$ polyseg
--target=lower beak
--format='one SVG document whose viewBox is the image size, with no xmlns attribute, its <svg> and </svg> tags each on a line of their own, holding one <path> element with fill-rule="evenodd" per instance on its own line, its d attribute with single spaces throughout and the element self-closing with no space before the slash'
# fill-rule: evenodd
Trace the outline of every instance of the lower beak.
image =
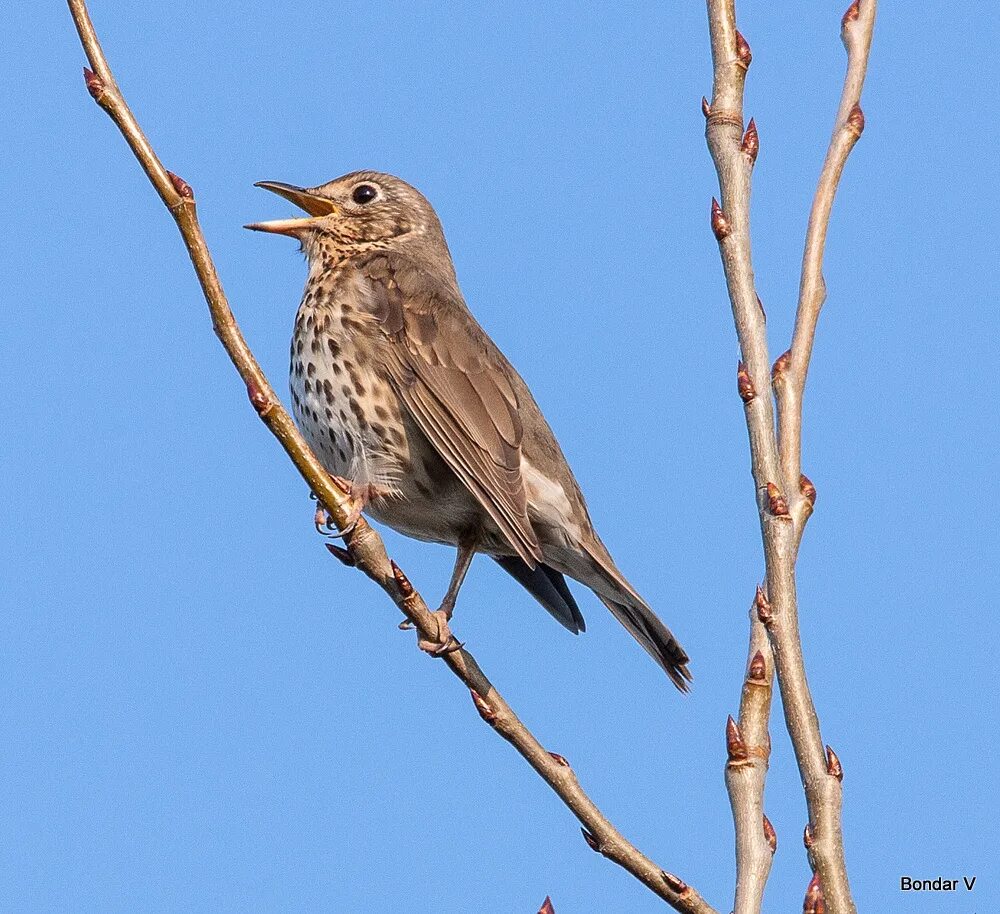
<svg viewBox="0 0 1000 914">
<path fill-rule="evenodd" d="M 310 218 L 296 218 L 247 224 L 245 228 L 263 232 L 286 235 L 298 238 L 306 230 L 312 227 L 317 219 L 339 212 L 339 208 L 330 200 L 312 190 L 278 182 L 263 181 L 254 185 L 276 193 L 310 214 Z"/>
</svg>

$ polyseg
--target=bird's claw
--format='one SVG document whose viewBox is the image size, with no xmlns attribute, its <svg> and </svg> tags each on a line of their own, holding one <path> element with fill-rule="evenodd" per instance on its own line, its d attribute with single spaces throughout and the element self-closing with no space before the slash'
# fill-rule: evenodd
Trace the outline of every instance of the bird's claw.
<svg viewBox="0 0 1000 914">
<path fill-rule="evenodd" d="M 347 524 L 340 530 L 334 524 L 332 518 L 322 504 L 318 504 L 314 516 L 314 525 L 318 533 L 322 536 L 333 539 L 342 538 L 351 533 L 356 527 L 362 515 L 363 502 L 352 500 Z"/>
<path fill-rule="evenodd" d="M 431 614 L 436 619 L 438 630 L 437 637 L 433 640 L 422 637 L 418 638 L 418 648 L 435 657 L 441 657 L 461 649 L 464 645 L 456 640 L 450 630 L 448 623 L 451 613 L 444 609 L 440 609 Z"/>
</svg>

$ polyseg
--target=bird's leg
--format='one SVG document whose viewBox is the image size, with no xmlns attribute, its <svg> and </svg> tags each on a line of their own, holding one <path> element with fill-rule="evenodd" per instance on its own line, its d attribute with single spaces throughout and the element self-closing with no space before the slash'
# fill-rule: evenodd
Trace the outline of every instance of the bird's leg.
<svg viewBox="0 0 1000 914">
<path fill-rule="evenodd" d="M 433 614 L 438 626 L 438 637 L 433 641 L 422 638 L 418 640 L 418 646 L 432 655 L 437 656 L 459 649 L 461 645 L 450 632 L 449 622 L 453 614 L 459 591 L 464 581 L 474 556 L 477 539 L 473 534 L 460 539 L 451 580 L 447 591 L 438 609 Z"/>
<path fill-rule="evenodd" d="M 314 517 L 314 524 L 317 530 L 321 535 L 333 538 L 339 538 L 345 536 L 353 530 L 368 502 L 374 495 L 372 486 L 355 486 L 350 481 L 338 476 L 331 476 L 332 480 L 349 497 L 350 507 L 347 524 L 341 529 L 336 529 L 331 517 L 322 504 L 318 502 Z"/>
</svg>

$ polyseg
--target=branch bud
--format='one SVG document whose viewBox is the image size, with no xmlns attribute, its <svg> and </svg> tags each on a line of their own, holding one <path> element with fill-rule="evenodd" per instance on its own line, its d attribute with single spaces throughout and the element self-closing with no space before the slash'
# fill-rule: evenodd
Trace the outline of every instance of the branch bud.
<svg viewBox="0 0 1000 914">
<path fill-rule="evenodd" d="M 596 852 L 601 853 L 601 848 L 597 838 L 589 830 L 584 827 L 581 827 L 581 831 L 584 839 L 589 847 Z"/>
<path fill-rule="evenodd" d="M 247 394 L 251 404 L 260 417 L 264 417 L 270 410 L 274 404 L 259 386 L 256 382 L 251 380 L 247 385 Z"/>
<path fill-rule="evenodd" d="M 777 836 L 774 827 L 766 815 L 763 815 L 763 830 L 766 840 L 773 856 L 776 852 L 777 848 Z"/>
<path fill-rule="evenodd" d="M 847 9 L 842 17 L 841 26 L 842 34 L 850 24 L 858 19 L 860 12 L 859 5 L 859 0 L 854 0 Z"/>
<path fill-rule="evenodd" d="M 756 396 L 756 392 L 748 371 L 744 363 L 739 360 L 737 378 L 738 386 L 738 392 L 741 399 L 745 404 L 749 404 Z"/>
<path fill-rule="evenodd" d="M 168 170 L 167 174 L 175 190 L 182 198 L 192 200 L 194 199 L 194 194 L 192 189 L 189 184 L 180 177 L 172 172 Z"/>
<path fill-rule="evenodd" d="M 811 824 L 807 823 L 804 829 L 803 838 L 804 847 L 808 850 L 812 848 L 814 844 L 814 837 Z"/>
<path fill-rule="evenodd" d="M 755 604 L 759 621 L 765 625 L 771 621 L 772 617 L 771 605 L 768 600 L 761 585 L 757 585 L 755 600 Z"/>
<path fill-rule="evenodd" d="M 755 124 L 755 120 L 751 118 L 741 142 L 741 152 L 748 157 L 751 165 L 755 164 L 759 150 L 759 135 Z"/>
<path fill-rule="evenodd" d="M 348 567 L 355 567 L 356 563 L 354 558 L 350 551 L 331 543 L 326 543 L 325 546 L 330 553 L 343 564 Z"/>
<path fill-rule="evenodd" d="M 549 756 L 559 765 L 563 767 L 569 768 L 571 767 L 569 763 L 566 758 L 559 754 L 552 752 L 548 752 Z"/>
<path fill-rule="evenodd" d="M 680 878 L 673 874 L 665 871 L 661 871 L 661 876 L 669 889 L 679 895 L 683 895 L 689 891 L 689 887 Z"/>
<path fill-rule="evenodd" d="M 737 29 L 736 36 L 736 43 L 737 59 L 745 71 L 752 62 L 752 55 L 750 46 L 742 34 Z"/>
<path fill-rule="evenodd" d="M 827 762 L 827 773 L 842 783 L 844 774 L 840 760 L 832 748 L 828 745 L 826 746 Z"/>
<path fill-rule="evenodd" d="M 540 909 L 539 910 L 538 914 L 555 914 L 555 910 L 552 904 L 549 896 L 546 897 Z"/>
<path fill-rule="evenodd" d="M 716 239 L 720 242 L 731 233 L 731 227 L 726 218 L 717 200 L 713 196 L 711 210 L 711 226 Z"/>
<path fill-rule="evenodd" d="M 766 664 L 762 653 L 759 649 L 755 654 L 750 663 L 748 673 L 748 677 L 751 681 L 758 682 L 762 682 L 766 681 L 766 673 L 767 675 Z"/>
<path fill-rule="evenodd" d="M 767 317 L 766 312 L 763 305 L 759 295 L 756 295 L 756 300 L 759 307 L 762 315 L 766 323 Z"/>
<path fill-rule="evenodd" d="M 767 482 L 768 511 L 775 516 L 787 516 L 789 513 L 787 502 L 780 490 L 774 483 Z"/>
<path fill-rule="evenodd" d="M 701 109 L 704 116 L 707 119 L 711 116 L 711 106 L 707 98 L 703 95 L 701 103 Z"/>
<path fill-rule="evenodd" d="M 772 385 L 783 379 L 785 373 L 788 369 L 791 359 L 791 353 L 788 349 L 777 358 L 772 367 Z"/>
<path fill-rule="evenodd" d="M 404 600 L 412 596 L 414 592 L 414 588 L 400 568 L 394 561 L 390 560 L 391 567 L 398 591 Z"/>
<path fill-rule="evenodd" d="M 856 138 L 860 138 L 865 128 L 865 118 L 860 105 L 855 104 L 848 115 L 846 122 L 846 127 Z"/>
<path fill-rule="evenodd" d="M 749 752 L 739 727 L 734 718 L 730 715 L 727 720 L 726 731 L 726 744 L 728 759 L 729 763 L 736 762 L 741 762 L 747 760 L 749 756 Z"/>
<path fill-rule="evenodd" d="M 105 91 L 106 87 L 103 79 L 94 72 L 85 66 L 83 72 L 86 87 L 88 92 L 95 101 L 99 101 Z"/>
<path fill-rule="evenodd" d="M 800 474 L 800 479 L 799 484 L 800 492 L 807 500 L 811 505 L 815 505 L 817 498 L 817 491 L 815 486 L 809 478 L 803 474 Z"/>
<path fill-rule="evenodd" d="M 474 690 L 470 689 L 471 696 L 477 711 L 483 720 L 492 725 L 498 716 L 494 710 L 479 693 Z"/>
<path fill-rule="evenodd" d="M 823 894 L 819 879 L 818 873 L 814 873 L 807 890 L 803 905 L 803 914 L 825 914 L 826 908 Z"/>
</svg>

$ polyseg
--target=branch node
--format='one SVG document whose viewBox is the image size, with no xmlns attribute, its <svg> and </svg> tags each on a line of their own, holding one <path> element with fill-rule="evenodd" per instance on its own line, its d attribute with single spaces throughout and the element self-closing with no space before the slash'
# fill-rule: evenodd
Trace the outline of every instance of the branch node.
<svg viewBox="0 0 1000 914">
<path fill-rule="evenodd" d="M 549 752 L 549 755 L 559 766 L 567 768 L 571 768 L 570 764 L 565 757 L 557 753 Z"/>
<path fill-rule="evenodd" d="M 753 657 L 749 666 L 748 675 L 749 680 L 757 683 L 766 682 L 767 672 L 766 663 L 762 653 L 759 649 Z"/>
<path fill-rule="evenodd" d="M 804 474 L 800 474 L 799 486 L 800 492 L 812 506 L 815 506 L 817 498 L 817 491 L 815 486 L 809 478 Z"/>
<path fill-rule="evenodd" d="M 754 400 L 756 396 L 756 392 L 754 386 L 744 362 L 738 361 L 738 368 L 737 378 L 738 386 L 738 392 L 741 399 L 746 405 Z"/>
<path fill-rule="evenodd" d="M 246 387 L 249 400 L 259 417 L 263 418 L 274 408 L 275 404 L 259 386 L 256 382 L 251 380 Z"/>
<path fill-rule="evenodd" d="M 602 849 L 597 837 L 593 834 L 585 827 L 581 827 L 581 832 L 583 837 L 590 849 L 598 853 L 602 853 Z"/>
<path fill-rule="evenodd" d="M 398 591 L 401 597 L 405 600 L 414 595 L 414 588 L 404 573 L 394 561 L 390 560 L 391 567 Z"/>
<path fill-rule="evenodd" d="M 759 150 L 759 137 L 754 118 L 751 118 L 741 142 L 741 151 L 748 159 L 752 167 L 756 162 Z"/>
<path fill-rule="evenodd" d="M 736 720 L 730 715 L 727 720 L 726 729 L 726 745 L 728 760 L 729 763 L 734 763 L 745 762 L 749 757 L 749 751 Z"/>
<path fill-rule="evenodd" d="M 685 882 L 675 875 L 666 871 L 661 871 L 661 875 L 664 881 L 670 890 L 681 896 L 688 894 L 690 890 L 688 885 Z"/>
<path fill-rule="evenodd" d="M 825 914 L 826 908 L 818 873 L 814 873 L 807 889 L 803 905 L 803 914 Z"/>
<path fill-rule="evenodd" d="M 713 196 L 711 208 L 711 222 L 712 230 L 717 240 L 721 243 L 732 231 L 731 227 L 725 216 L 721 207 L 717 200 Z"/>
<path fill-rule="evenodd" d="M 758 619 L 761 623 L 767 625 L 772 619 L 772 612 L 771 605 L 766 596 L 762 586 L 758 585 L 756 589 L 755 603 Z"/>
<path fill-rule="evenodd" d="M 483 720 L 492 726 L 497 719 L 497 713 L 489 703 L 473 689 L 469 690 L 476 709 Z"/>
<path fill-rule="evenodd" d="M 772 855 L 776 853 L 777 847 L 777 837 L 776 832 L 772 824 L 765 814 L 763 817 L 763 831 Z"/>
<path fill-rule="evenodd" d="M 83 67 L 83 73 L 86 87 L 90 95 L 96 102 L 100 102 L 106 90 L 106 86 L 104 80 L 93 71 L 87 67 Z"/>
<path fill-rule="evenodd" d="M 174 173 L 168 170 L 167 174 L 174 188 L 180 197 L 186 200 L 194 201 L 194 195 L 193 190 L 189 184 L 183 179 Z"/>
<path fill-rule="evenodd" d="M 768 482 L 767 487 L 768 509 L 770 514 L 776 517 L 784 517 L 789 515 L 789 510 L 787 501 L 777 486 L 773 482 Z"/>
<path fill-rule="evenodd" d="M 736 33 L 736 43 L 737 59 L 744 71 L 748 69 L 752 61 L 752 57 L 751 48 L 742 33 L 737 30 Z"/>
<path fill-rule="evenodd" d="M 356 567 L 356 562 L 352 553 L 348 550 L 331 543 L 326 543 L 325 546 L 330 553 L 343 564 L 348 567 Z"/>
<path fill-rule="evenodd" d="M 854 136 L 856 140 L 861 137 L 865 127 L 865 116 L 859 104 L 855 104 L 852 108 L 847 117 L 845 125 L 848 131 Z"/>
<path fill-rule="evenodd" d="M 826 746 L 827 762 L 827 773 L 841 782 L 843 781 L 844 773 L 840 760 L 832 748 L 828 745 Z"/>
</svg>

